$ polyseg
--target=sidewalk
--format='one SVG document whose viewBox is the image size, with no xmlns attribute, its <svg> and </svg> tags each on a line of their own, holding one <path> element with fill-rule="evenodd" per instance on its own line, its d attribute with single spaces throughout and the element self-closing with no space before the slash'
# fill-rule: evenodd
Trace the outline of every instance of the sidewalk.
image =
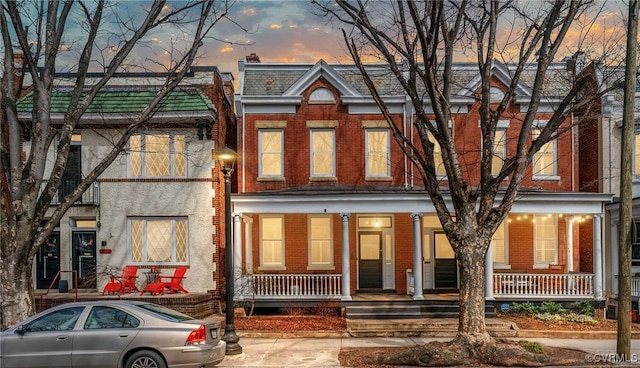
<svg viewBox="0 0 640 368">
<path fill-rule="evenodd" d="M 387 338 L 381 337 L 362 338 L 350 337 L 322 338 L 290 338 L 268 337 L 259 338 L 249 337 L 245 338 L 241 337 L 239 343 L 243 349 L 243 354 L 229 355 L 220 363 L 219 367 L 268 367 L 272 368 L 299 367 L 329 368 L 334 367 L 342 367 L 337 359 L 341 348 L 358 347 L 393 346 L 397 347 L 418 345 L 433 341 L 448 341 L 452 338 L 392 337 Z M 616 352 L 616 339 L 566 339 L 532 338 L 526 340 L 539 342 L 543 345 L 579 349 L 591 354 L 597 354 L 599 359 Z M 632 353 L 638 353 L 640 361 L 640 340 L 632 340 Z M 633 365 L 640 366 L 639 362 Z"/>
</svg>

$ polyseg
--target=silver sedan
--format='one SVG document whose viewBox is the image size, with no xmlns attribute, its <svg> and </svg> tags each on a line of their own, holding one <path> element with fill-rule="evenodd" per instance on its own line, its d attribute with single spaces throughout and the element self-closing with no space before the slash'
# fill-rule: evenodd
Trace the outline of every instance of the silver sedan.
<svg viewBox="0 0 640 368">
<path fill-rule="evenodd" d="M 190 368 L 213 367 L 224 359 L 226 344 L 222 340 L 219 322 L 198 320 L 181 313 L 156 304 L 132 301 L 95 301 L 63 304 L 46 310 L 2 332 L 0 336 L 0 368 L 34 367 L 151 368 L 167 368 L 171 367 Z"/>
</svg>

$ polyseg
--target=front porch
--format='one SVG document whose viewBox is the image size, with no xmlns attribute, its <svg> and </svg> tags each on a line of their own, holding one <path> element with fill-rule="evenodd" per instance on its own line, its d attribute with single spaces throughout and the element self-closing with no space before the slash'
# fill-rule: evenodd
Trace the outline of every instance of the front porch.
<svg viewBox="0 0 640 368">
<path fill-rule="evenodd" d="M 342 295 L 342 274 L 244 274 L 236 282 L 236 301 L 296 301 L 350 300 Z M 568 273 L 558 274 L 536 273 L 493 273 L 489 288 L 485 292 L 488 300 L 539 299 L 554 300 L 583 299 L 596 299 L 594 280 L 596 276 L 592 273 Z M 407 270 L 407 295 L 411 297 L 415 296 L 415 278 L 412 270 Z M 633 289 L 634 296 L 640 296 L 640 277 L 634 278 Z M 439 294 L 423 292 L 422 296 L 427 299 Z"/>
</svg>

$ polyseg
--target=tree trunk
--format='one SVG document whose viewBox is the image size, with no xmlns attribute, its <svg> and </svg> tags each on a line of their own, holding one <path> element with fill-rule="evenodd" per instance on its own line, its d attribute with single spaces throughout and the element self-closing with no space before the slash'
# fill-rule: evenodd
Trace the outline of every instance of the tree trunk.
<svg viewBox="0 0 640 368">
<path fill-rule="evenodd" d="M 0 290 L 2 303 L 1 318 L 0 324 L 2 328 L 7 328 L 12 324 L 22 320 L 36 313 L 34 303 L 34 291 L 31 266 L 33 258 L 32 256 L 26 263 L 13 257 L 3 257 L 3 266 L 0 270 L 0 281 L 2 286 Z M 25 245 L 18 245 L 18 239 L 12 239 L 2 238 L 2 245 L 4 249 L 24 249 Z"/>
<path fill-rule="evenodd" d="M 474 344 L 483 341 L 485 342 L 493 340 L 486 330 L 484 309 L 485 309 L 484 291 L 485 279 L 485 257 L 479 246 L 474 243 L 469 244 L 465 244 L 457 254 L 460 277 L 460 292 L 459 296 L 460 304 L 459 325 L 456 339 L 465 345 Z"/>
</svg>

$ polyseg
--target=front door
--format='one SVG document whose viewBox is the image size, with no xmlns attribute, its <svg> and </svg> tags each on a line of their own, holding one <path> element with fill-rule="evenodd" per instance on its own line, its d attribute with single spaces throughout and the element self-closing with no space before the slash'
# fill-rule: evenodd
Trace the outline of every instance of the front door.
<svg viewBox="0 0 640 368">
<path fill-rule="evenodd" d="M 72 243 L 73 251 L 72 255 L 73 259 L 73 270 L 78 271 L 78 288 L 97 288 L 96 277 L 96 230 L 77 230 L 72 232 Z"/>
<path fill-rule="evenodd" d="M 434 236 L 434 284 L 435 288 L 458 288 L 458 279 L 457 264 L 455 254 L 445 234 L 441 232 L 436 232 Z"/>
<path fill-rule="evenodd" d="M 382 289 L 382 264 L 382 232 L 359 232 L 359 289 Z"/>
<path fill-rule="evenodd" d="M 58 279 L 52 286 L 52 283 L 57 273 L 60 269 L 60 232 L 53 232 L 45 242 L 45 244 L 39 248 L 37 256 L 36 278 L 37 276 L 36 285 L 36 289 L 46 289 L 50 287 L 53 289 L 58 289 Z"/>
</svg>

